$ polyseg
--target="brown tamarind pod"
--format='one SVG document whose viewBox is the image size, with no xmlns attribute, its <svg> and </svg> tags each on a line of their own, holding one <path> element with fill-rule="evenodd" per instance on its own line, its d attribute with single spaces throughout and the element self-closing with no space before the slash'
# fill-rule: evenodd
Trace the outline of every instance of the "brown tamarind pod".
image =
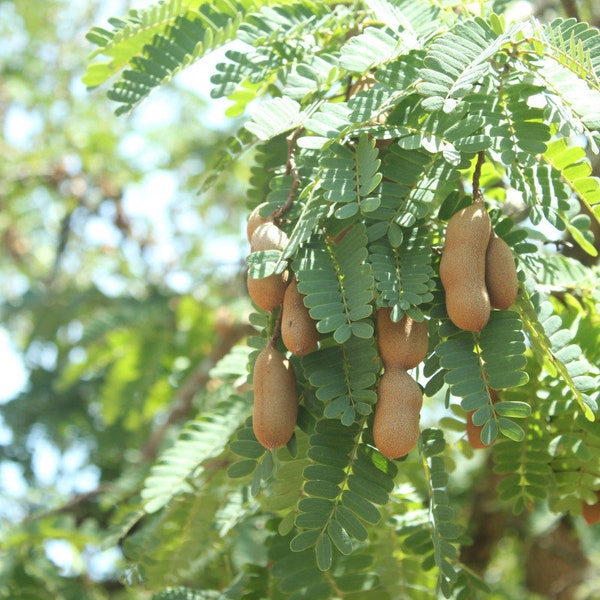
<svg viewBox="0 0 600 600">
<path fill-rule="evenodd" d="M 276 349 L 273 342 L 269 341 L 267 345 L 259 354 L 254 365 L 253 382 L 254 390 L 253 429 L 258 442 L 269 450 L 285 445 L 293 435 L 297 419 L 298 405 L 298 398 L 295 375 L 292 366 L 282 353 Z"/>
<path fill-rule="evenodd" d="M 440 276 L 446 295 L 446 306 L 448 314 L 453 323 L 461 329 L 479 333 L 488 322 L 491 309 L 490 301 L 485 281 L 486 267 L 486 252 L 491 230 L 491 222 L 483 202 L 475 202 L 453 214 L 448 223 L 445 244 L 440 264 Z"/>
<path fill-rule="evenodd" d="M 271 221 L 258 225 L 252 234 L 250 242 L 252 252 L 272 250 L 283 250 L 288 242 L 288 235 Z"/>
<path fill-rule="evenodd" d="M 309 310 L 304 304 L 303 300 L 304 296 L 298 291 L 298 283 L 295 278 L 287 287 L 283 300 L 282 310 L 281 333 L 283 343 L 289 351 L 296 355 L 304 356 L 316 349 L 319 338 L 319 333 L 316 327 L 316 323 L 310 315 Z"/>
<path fill-rule="evenodd" d="M 263 224 L 271 221 L 269 217 L 264 217 L 260 215 L 260 211 L 263 207 L 267 205 L 267 202 L 263 202 L 254 208 L 251 212 L 248 218 L 247 225 L 247 238 L 250 243 L 253 234 L 257 227 Z"/>
<path fill-rule="evenodd" d="M 507 309 L 515 302 L 518 291 L 518 278 L 514 258 L 511 250 L 507 243 L 492 230 L 489 240 L 486 252 L 486 268 L 485 277 L 486 287 L 489 295 L 491 307 L 497 309 Z"/>
<path fill-rule="evenodd" d="M 373 436 L 376 447 L 385 456 L 391 459 L 399 458 L 409 453 L 417 444 L 420 431 L 419 429 L 420 413 L 423 401 L 421 389 L 414 379 L 402 368 L 393 366 L 386 368 L 378 383 L 373 430 Z"/>
<path fill-rule="evenodd" d="M 600 522 L 600 489 L 597 492 L 597 501 L 593 504 L 589 504 L 582 500 L 582 515 L 588 525 L 592 525 Z"/>
<path fill-rule="evenodd" d="M 268 276 L 261 278 L 247 278 L 247 287 L 250 297 L 256 306 L 265 311 L 272 311 L 281 305 L 283 301 L 289 278 L 289 272 L 287 269 L 282 273 L 274 273 Z"/>
<path fill-rule="evenodd" d="M 428 345 L 428 329 L 426 321 L 418 322 L 405 314 L 398 322 L 392 321 L 391 316 L 392 309 L 388 306 L 377 309 L 377 340 L 380 357 L 386 367 L 396 366 L 408 370 L 418 366 L 424 359 L 427 353 Z"/>
<path fill-rule="evenodd" d="M 468 411 L 466 417 L 466 430 L 467 440 L 470 446 L 474 449 L 481 449 L 489 447 L 488 445 L 484 444 L 481 438 L 481 433 L 483 429 L 483 425 L 475 425 L 472 418 L 475 411 Z M 489 391 L 490 398 L 494 404 L 499 401 L 499 396 L 497 391 L 490 388 Z"/>
</svg>

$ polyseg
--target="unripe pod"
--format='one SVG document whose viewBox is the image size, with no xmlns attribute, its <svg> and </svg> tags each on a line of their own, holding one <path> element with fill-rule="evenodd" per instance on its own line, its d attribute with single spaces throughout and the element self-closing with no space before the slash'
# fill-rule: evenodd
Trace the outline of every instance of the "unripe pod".
<svg viewBox="0 0 600 600">
<path fill-rule="evenodd" d="M 289 278 L 289 271 L 286 269 L 282 274 L 274 273 L 266 277 L 256 279 L 247 277 L 247 287 L 249 295 L 256 306 L 265 311 L 270 312 L 282 304 Z"/>
<path fill-rule="evenodd" d="M 486 272 L 485 277 L 486 287 L 489 295 L 491 306 L 497 309 L 506 309 L 510 307 L 516 299 L 518 291 L 518 278 L 513 255 L 508 244 L 492 230 L 488 244 L 486 254 Z"/>
<path fill-rule="evenodd" d="M 582 501 L 582 515 L 588 525 L 592 525 L 596 523 L 600 522 L 600 489 L 597 493 L 597 502 L 591 505 L 586 503 L 585 501 Z"/>
<path fill-rule="evenodd" d="M 397 322 L 392 321 L 391 316 L 392 309 L 387 307 L 377 309 L 377 340 L 380 357 L 386 367 L 396 366 L 408 370 L 418 366 L 424 359 L 427 353 L 428 345 L 428 330 L 426 322 L 416 322 L 406 314 Z"/>
<path fill-rule="evenodd" d="M 483 202 L 475 202 L 453 214 L 447 226 L 445 246 L 440 264 L 440 276 L 446 295 L 446 306 L 448 314 L 453 323 L 461 329 L 479 333 L 488 322 L 491 309 L 490 301 L 485 282 L 486 262 L 486 252 L 491 230 L 491 222 Z"/>
<path fill-rule="evenodd" d="M 483 449 L 489 447 L 489 446 L 483 443 L 481 439 L 481 433 L 483 429 L 483 425 L 475 425 L 472 418 L 475 411 L 467 411 L 467 417 L 466 428 L 467 440 L 470 446 L 474 449 Z M 490 388 L 489 391 L 489 396 L 493 404 L 499 401 L 498 392 Z"/>
<path fill-rule="evenodd" d="M 251 252 L 273 250 L 283 250 L 288 242 L 288 237 L 285 232 L 284 232 L 272 222 L 267 222 L 258 226 L 253 233 L 251 239 Z"/>
<path fill-rule="evenodd" d="M 289 361 L 275 348 L 273 343 L 269 342 L 265 348 L 259 353 L 254 366 L 253 382 L 254 389 L 253 427 L 256 438 L 264 447 L 270 450 L 285 445 L 293 435 L 296 423 L 298 407 L 298 399 L 295 374 Z"/>
<path fill-rule="evenodd" d="M 303 300 L 304 296 L 299 292 L 297 280 L 294 279 L 286 289 L 283 301 L 281 328 L 281 334 L 283 342 L 288 350 L 294 354 L 302 356 L 308 354 L 318 347 L 319 333 L 316 327 L 316 323 L 310 315 L 309 310 L 304 304 Z"/>
<path fill-rule="evenodd" d="M 253 209 L 248 218 L 247 225 L 247 238 L 250 243 L 253 234 L 257 227 L 261 225 L 270 221 L 269 217 L 262 217 L 259 213 L 262 208 L 268 204 L 264 202 L 259 205 Z"/>
<path fill-rule="evenodd" d="M 378 384 L 373 431 L 374 442 L 379 451 L 385 456 L 391 459 L 395 459 L 404 456 L 414 448 L 418 442 L 420 414 L 423 400 L 421 389 L 414 379 L 404 369 L 397 367 L 387 367 Z"/>
</svg>

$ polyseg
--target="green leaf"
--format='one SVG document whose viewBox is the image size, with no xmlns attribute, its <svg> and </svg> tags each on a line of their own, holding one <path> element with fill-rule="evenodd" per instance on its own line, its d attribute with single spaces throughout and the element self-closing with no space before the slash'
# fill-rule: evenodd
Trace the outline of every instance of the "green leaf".
<svg viewBox="0 0 600 600">
<path fill-rule="evenodd" d="M 252 473 L 256 468 L 258 463 L 254 460 L 248 459 L 249 460 L 244 460 L 234 463 L 228 467 L 227 472 L 228 476 L 232 478 L 239 478 L 244 477 Z"/>
<path fill-rule="evenodd" d="M 477 18 L 456 25 L 451 31 L 441 35 L 429 46 L 424 62 L 425 68 L 421 70 L 422 83 L 417 84 L 417 90 L 427 98 L 426 110 L 437 110 L 442 109 L 446 112 L 450 112 L 456 107 L 456 100 L 462 98 L 471 91 L 476 83 L 484 78 L 491 69 L 491 60 L 505 42 L 517 33 L 522 25 L 514 25 L 502 34 L 497 34 L 483 19 Z"/>
<path fill-rule="evenodd" d="M 362 519 L 370 523 L 376 523 L 380 520 L 381 516 L 376 507 L 363 497 L 350 490 L 344 490 L 342 494 L 342 502 L 345 507 L 351 510 Z"/>
<path fill-rule="evenodd" d="M 327 532 L 328 532 L 329 536 L 337 549 L 344 555 L 349 555 L 353 549 L 351 538 L 345 530 L 336 519 L 332 519 L 329 524 Z"/>
<path fill-rule="evenodd" d="M 108 97 L 122 105 L 115 112 L 121 114 L 129 111 L 143 100 L 157 87 L 172 79 L 178 72 L 194 63 L 209 51 L 235 38 L 237 28 L 254 2 L 233 2 L 229 0 L 217 0 L 211 3 L 205 3 L 195 10 L 182 6 L 177 2 L 160 3 L 142 12 L 132 11 L 129 17 L 112 32 L 93 30 L 92 34 L 94 41 L 101 42 L 101 46 L 96 53 L 111 57 L 111 61 L 92 64 L 83 78 L 85 84 L 92 86 L 100 84 L 123 69 L 122 77 L 108 91 Z"/>
<path fill-rule="evenodd" d="M 499 415 L 504 417 L 525 418 L 531 415 L 531 409 L 530 405 L 524 402 L 516 401 L 502 401 L 494 404 L 494 411 Z"/>
<path fill-rule="evenodd" d="M 161 455 L 157 464 L 153 466 L 141 492 L 146 512 L 156 512 L 168 503 L 177 494 L 190 491 L 189 478 L 201 470 L 203 462 L 220 454 L 224 449 L 230 437 L 247 413 L 246 400 L 240 396 L 233 396 L 217 406 L 213 414 L 207 414 L 195 421 L 190 422 L 182 431 L 175 444 Z M 259 456 L 253 452 L 249 459 Z"/>
<path fill-rule="evenodd" d="M 329 570 L 332 564 L 333 557 L 332 554 L 332 546 L 330 538 L 327 534 L 323 534 L 318 540 L 315 549 L 317 565 L 321 571 L 325 571 Z"/>
<path fill-rule="evenodd" d="M 340 63 L 342 67 L 348 71 L 355 71 L 361 73 L 388 61 L 396 57 L 399 53 L 401 46 L 399 39 L 390 32 L 372 27 L 367 27 L 362 34 L 351 37 L 341 50 Z"/>
<path fill-rule="evenodd" d="M 317 542 L 321 535 L 319 529 L 302 532 L 298 534 L 291 540 L 290 545 L 290 549 L 294 552 L 300 552 L 309 548 L 313 547 Z"/>
<path fill-rule="evenodd" d="M 502 417 L 498 418 L 498 425 L 500 432 L 510 439 L 517 441 L 522 441 L 524 437 L 524 432 L 522 428 L 512 420 Z"/>
<path fill-rule="evenodd" d="M 299 104 L 290 98 L 282 97 L 263 101 L 261 104 L 254 107 L 249 110 L 251 119 L 245 126 L 250 132 L 254 134 L 261 140 L 267 140 L 287 131 L 301 126 L 304 120 L 305 116 Z"/>
</svg>

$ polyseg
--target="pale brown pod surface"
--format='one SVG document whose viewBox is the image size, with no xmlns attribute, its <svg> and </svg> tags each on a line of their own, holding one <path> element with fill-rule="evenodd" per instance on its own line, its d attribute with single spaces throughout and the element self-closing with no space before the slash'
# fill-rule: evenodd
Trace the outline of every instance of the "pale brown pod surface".
<svg viewBox="0 0 600 600">
<path fill-rule="evenodd" d="M 270 450 L 285 445 L 293 435 L 296 423 L 298 408 L 298 398 L 295 375 L 289 360 L 270 343 L 259 353 L 254 366 L 253 380 L 254 392 L 253 427 L 256 438 L 264 447 Z"/>
<path fill-rule="evenodd" d="M 256 279 L 247 277 L 247 287 L 250 297 L 256 306 L 263 310 L 270 312 L 281 305 L 283 301 L 289 277 L 289 271 L 287 270 L 280 274 L 275 273 L 263 278 Z"/>
<path fill-rule="evenodd" d="M 268 203 L 263 202 L 252 210 L 248 218 L 247 225 L 247 238 L 250 243 L 253 234 L 257 227 L 270 221 L 269 217 L 264 217 L 260 215 L 260 210 Z"/>
<path fill-rule="evenodd" d="M 514 258 L 511 250 L 507 243 L 492 230 L 488 244 L 486 254 L 486 273 L 485 277 L 486 287 L 489 295 L 491 306 L 496 309 L 507 309 L 515 302 L 518 291 L 518 278 Z"/>
<path fill-rule="evenodd" d="M 379 381 L 377 392 L 377 400 L 373 428 L 373 434 L 375 445 L 382 454 L 391 459 L 399 458 L 409 453 L 417 444 L 420 431 L 419 427 L 420 415 L 423 399 L 421 389 L 414 379 L 403 369 L 396 367 L 391 367 L 386 369 Z"/>
<path fill-rule="evenodd" d="M 448 314 L 453 323 L 461 329 L 480 333 L 488 322 L 491 309 L 489 297 L 485 283 L 486 261 L 486 252 L 491 230 L 491 222 L 483 202 L 475 202 L 454 214 L 448 223 L 445 244 L 440 264 L 440 276 L 446 295 L 446 306 Z"/>
<path fill-rule="evenodd" d="M 406 314 L 397 322 L 392 321 L 391 316 L 392 309 L 387 307 L 377 309 L 377 340 L 380 357 L 386 367 L 396 366 L 408 370 L 416 367 L 423 361 L 427 353 L 428 345 L 428 328 L 426 322 L 416 322 Z"/>
<path fill-rule="evenodd" d="M 273 223 L 271 222 L 267 222 L 258 226 L 253 233 L 250 241 L 251 245 L 251 251 L 254 252 L 272 250 L 283 250 L 288 242 L 288 238 L 287 234 Z"/>
<path fill-rule="evenodd" d="M 304 296 L 299 292 L 297 280 L 294 279 L 288 286 L 285 292 L 282 309 L 281 334 L 283 342 L 288 350 L 296 355 L 303 356 L 311 352 L 316 349 L 319 338 L 319 333 L 316 327 L 316 323 L 311 317 L 308 308 L 304 305 L 303 300 Z"/>
</svg>

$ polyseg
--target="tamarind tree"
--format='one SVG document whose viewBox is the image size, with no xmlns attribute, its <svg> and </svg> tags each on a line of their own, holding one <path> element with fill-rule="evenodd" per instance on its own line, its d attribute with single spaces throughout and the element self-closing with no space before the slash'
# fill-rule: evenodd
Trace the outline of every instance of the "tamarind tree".
<svg viewBox="0 0 600 600">
<path fill-rule="evenodd" d="M 112 30 L 94 28 L 88 36 L 99 47 L 83 81 L 93 87 L 116 75 L 107 96 L 118 104 L 117 113 L 129 113 L 152 92 L 202 56 L 234 39 L 244 44 L 227 49 L 212 78 L 212 96 L 231 99 L 231 114 L 248 114 L 247 121 L 204 172 L 208 187 L 240 156 L 252 152 L 254 164 L 245 201 L 250 210 L 263 201 L 262 216 L 275 218 L 288 239 L 284 248 L 250 253 L 249 278 L 259 279 L 290 269 L 320 334 L 319 347 L 305 357 L 291 357 L 301 401 L 296 430 L 286 447 L 266 451 L 252 431 L 252 368 L 258 350 L 277 339 L 281 311 L 256 311 L 249 317 L 256 332 L 216 367 L 222 401 L 186 425 L 174 445 L 163 452 L 142 486 L 136 533 L 127 537 L 125 550 L 145 584 L 188 582 L 195 591 L 164 591 L 160 599 L 212 594 L 196 569 L 211 570 L 250 535 L 257 549 L 256 560 L 232 567 L 229 583 L 213 574 L 222 597 L 370 597 L 470 597 L 487 584 L 460 559 L 460 547 L 469 544 L 465 516 L 455 502 L 452 481 L 457 462 L 474 456 L 463 431 L 469 410 L 497 474 L 497 500 L 519 514 L 543 503 L 552 513 L 579 516 L 584 506 L 599 503 L 598 348 L 596 269 L 553 250 L 539 227 L 556 232 L 557 244 L 577 245 L 591 257 L 598 256 L 590 222 L 600 220 L 600 187 L 587 154 L 596 155 L 600 141 L 600 33 L 575 19 L 509 21 L 502 15 L 502 2 L 482 2 L 473 7 L 461 3 L 399 0 L 358 2 L 184 2 L 172 0 L 112 21 Z M 482 192 L 496 232 L 509 246 L 518 264 L 519 295 L 509 309 L 493 311 L 481 333 L 459 330 L 448 317 L 438 271 L 448 219 Z M 427 401 L 418 447 L 398 462 L 387 459 L 374 447 L 372 426 L 381 366 L 374 334 L 374 314 L 379 307 L 391 308 L 394 322 L 405 315 L 428 324 L 431 339 L 427 357 L 416 373 Z M 121 523 L 123 535 L 133 526 L 130 516 Z M 468 260 L 458 276 L 471 278 Z M 492 403 L 490 388 L 501 398 Z M 516 210 L 507 200 L 518 197 Z"/>
<path fill-rule="evenodd" d="M 587 528 L 600 519 L 600 332 L 598 271 L 600 180 L 594 175 L 600 149 L 600 31 L 575 16 L 512 20 L 504 0 L 376 0 L 341 2 L 245 0 L 164 0 L 92 28 L 87 37 L 96 47 L 82 81 L 89 87 L 105 86 L 118 115 L 132 113 L 150 94 L 210 52 L 222 52 L 211 79 L 213 97 L 229 99 L 228 115 L 244 121 L 205 166 L 200 193 L 208 193 L 242 161 L 252 160 L 239 204 L 273 222 L 287 235 L 282 249 L 248 251 L 247 274 L 252 281 L 287 272 L 295 281 L 319 333 L 318 347 L 304 356 L 285 353 L 295 375 L 299 402 L 295 434 L 282 448 L 267 450 L 257 441 L 252 422 L 254 361 L 269 343 L 286 352 L 280 338 L 281 309 L 250 311 L 250 330 L 211 369 L 198 413 L 180 427 L 143 476 L 131 469 L 109 496 L 113 505 L 105 543 L 121 545 L 127 563 L 125 580 L 158 600 L 214 598 L 447 598 L 510 597 L 524 592 L 568 599 L 597 588 L 600 581 L 586 566 L 600 550 Z M 439 268 L 449 219 L 481 197 L 495 233 L 511 248 L 519 289 L 512 306 L 491 312 L 481 332 L 459 329 L 449 317 Z M 425 359 L 411 371 L 423 394 L 418 445 L 396 461 L 380 453 L 372 436 L 378 384 L 384 370 L 377 343 L 376 314 L 386 308 L 395 323 L 405 316 L 427 324 L 429 340 Z M 504 552 L 517 554 L 529 543 L 527 564 L 511 565 L 518 575 L 499 586 L 493 558 Z M 549 527 L 545 544 L 526 541 L 525 526 Z M 454 277 L 472 279 L 470 259 L 481 250 L 466 248 L 464 265 Z M 549 552 L 561 543 L 573 550 L 573 561 Z M 182 120 L 178 127 L 192 130 L 195 123 Z"/>
</svg>

